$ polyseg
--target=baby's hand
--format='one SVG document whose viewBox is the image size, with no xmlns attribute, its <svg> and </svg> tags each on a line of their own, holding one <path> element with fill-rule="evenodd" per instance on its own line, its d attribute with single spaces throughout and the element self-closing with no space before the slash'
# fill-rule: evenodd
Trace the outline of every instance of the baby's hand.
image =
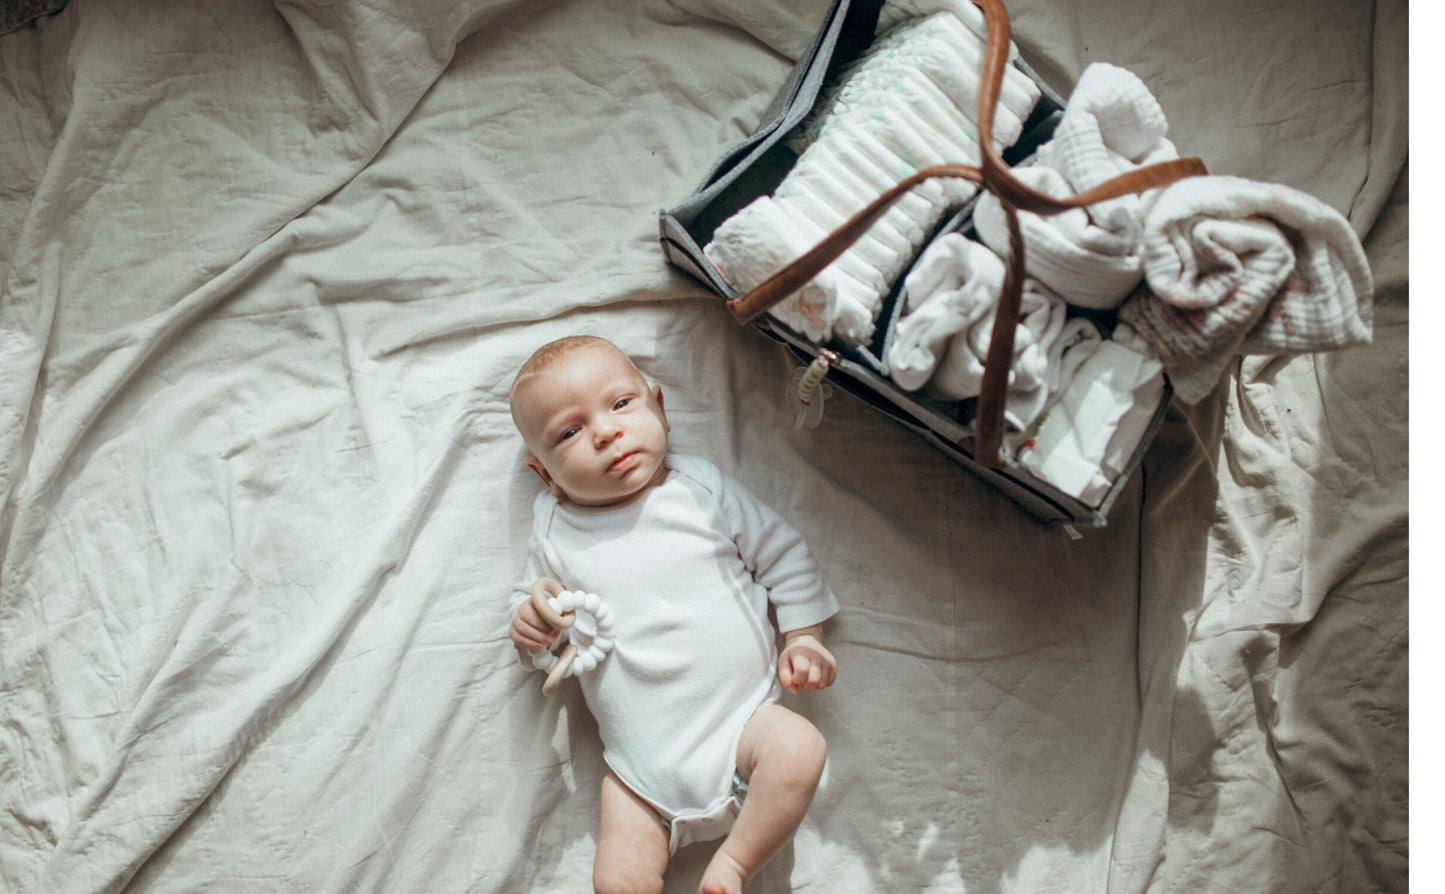
<svg viewBox="0 0 1445 894">
<path fill-rule="evenodd" d="M 522 602 L 514 614 L 509 630 L 510 637 L 516 646 L 527 651 L 538 651 L 549 649 L 556 640 L 560 632 L 545 621 L 530 600 Z"/>
<path fill-rule="evenodd" d="M 785 644 L 779 658 L 778 673 L 781 684 L 795 694 L 801 690 L 819 690 L 829 686 L 835 681 L 837 664 L 835 658 L 821 643 L 821 624 L 810 627 L 787 632 L 785 636 Z"/>
</svg>

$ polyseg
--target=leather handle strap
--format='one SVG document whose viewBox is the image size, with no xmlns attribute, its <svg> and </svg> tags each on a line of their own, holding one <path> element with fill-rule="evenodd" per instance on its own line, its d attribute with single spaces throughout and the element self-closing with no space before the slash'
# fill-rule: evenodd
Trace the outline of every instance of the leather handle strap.
<svg viewBox="0 0 1445 894">
<path fill-rule="evenodd" d="M 1002 0 L 972 0 L 984 13 L 987 31 L 977 119 L 980 133 L 981 166 L 941 165 L 922 169 L 891 187 L 807 252 L 788 263 L 749 292 L 729 302 L 729 308 L 740 323 L 750 323 L 812 279 L 866 233 L 904 193 L 929 178 L 958 178 L 970 180 L 998 197 L 1005 214 L 1009 235 L 1010 251 L 980 387 L 973 437 L 959 442 L 982 465 L 1003 466 L 1001 454 L 1006 395 L 1025 272 L 1024 246 L 1017 216 L 1018 209 L 1048 215 L 1167 185 L 1183 178 L 1208 173 L 1200 158 L 1178 159 L 1135 169 L 1073 196 L 1060 198 L 1044 194 L 1018 181 L 992 144 L 993 115 L 1009 60 L 1011 29 Z"/>
</svg>

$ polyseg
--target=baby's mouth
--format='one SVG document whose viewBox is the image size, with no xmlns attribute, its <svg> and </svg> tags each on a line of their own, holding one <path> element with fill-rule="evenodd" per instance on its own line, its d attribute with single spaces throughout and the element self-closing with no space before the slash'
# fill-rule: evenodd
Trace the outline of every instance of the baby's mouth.
<svg viewBox="0 0 1445 894">
<path fill-rule="evenodd" d="M 626 452 L 609 464 L 608 471 L 614 473 L 625 472 L 632 468 L 637 462 L 638 453 L 634 452 Z"/>
</svg>

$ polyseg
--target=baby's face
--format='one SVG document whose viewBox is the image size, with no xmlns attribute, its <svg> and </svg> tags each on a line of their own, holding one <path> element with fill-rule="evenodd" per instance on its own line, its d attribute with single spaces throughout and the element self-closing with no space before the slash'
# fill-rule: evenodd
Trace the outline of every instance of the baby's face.
<svg viewBox="0 0 1445 894">
<path fill-rule="evenodd" d="M 526 464 L 539 474 L 553 492 L 580 505 L 599 506 L 624 503 L 663 479 L 669 429 L 662 406 L 661 388 L 650 388 L 628 358 L 614 347 L 599 345 L 575 349 L 551 367 L 520 384 L 514 402 L 518 426 L 532 454 Z"/>
</svg>

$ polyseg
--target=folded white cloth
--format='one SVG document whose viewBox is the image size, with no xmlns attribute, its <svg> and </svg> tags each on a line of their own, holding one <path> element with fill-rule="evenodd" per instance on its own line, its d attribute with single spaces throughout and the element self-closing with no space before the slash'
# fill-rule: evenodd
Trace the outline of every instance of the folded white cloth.
<svg viewBox="0 0 1445 894">
<path fill-rule="evenodd" d="M 1018 451 L 1017 460 L 1034 475 L 1091 506 L 1099 506 L 1135 452 L 1163 397 L 1164 380 L 1160 363 L 1111 339 L 1098 343 L 1045 412 L 1031 440 Z"/>
<path fill-rule="evenodd" d="M 1163 362 L 1178 395 L 1187 402 L 1197 402 L 1211 391 L 1231 358 L 1238 354 L 1285 354 L 1335 349 L 1368 342 L 1372 338 L 1373 280 L 1360 240 L 1341 213 L 1313 197 L 1284 185 L 1260 183 L 1234 177 L 1212 176 L 1186 179 L 1164 189 L 1145 220 L 1144 265 L 1148 288 L 1137 291 L 1121 308 L 1120 319 L 1134 327 Z"/>
<path fill-rule="evenodd" d="M 950 339 L 987 313 L 997 303 L 1005 272 L 1003 262 L 987 247 L 952 232 L 933 240 L 904 279 L 901 316 L 889 334 L 883 358 L 895 383 L 907 390 L 922 389 L 933 376 Z"/>
<path fill-rule="evenodd" d="M 1074 317 L 1065 319 L 1059 335 L 1049 348 L 1046 384 L 1050 395 L 1058 393 L 1065 384 L 1070 381 L 1080 365 L 1097 349 L 1103 338 L 1098 325 L 1086 317 Z"/>
<path fill-rule="evenodd" d="M 1116 308 L 1141 280 L 1142 270 L 1138 233 L 1120 233 L 1095 225 L 1084 209 L 1071 209 L 1048 217 L 1025 211 L 1018 212 L 1027 272 L 1063 297 L 1070 304 L 1099 309 Z M 1008 256 L 1010 249 L 1005 213 L 997 197 L 985 191 L 974 208 L 974 224 L 981 240 L 1002 256 Z M 1075 193 L 1061 173 L 1051 168 L 1036 165 L 1014 168 L 1013 173 L 1020 182 L 1044 194 L 1061 198 Z"/>
</svg>

